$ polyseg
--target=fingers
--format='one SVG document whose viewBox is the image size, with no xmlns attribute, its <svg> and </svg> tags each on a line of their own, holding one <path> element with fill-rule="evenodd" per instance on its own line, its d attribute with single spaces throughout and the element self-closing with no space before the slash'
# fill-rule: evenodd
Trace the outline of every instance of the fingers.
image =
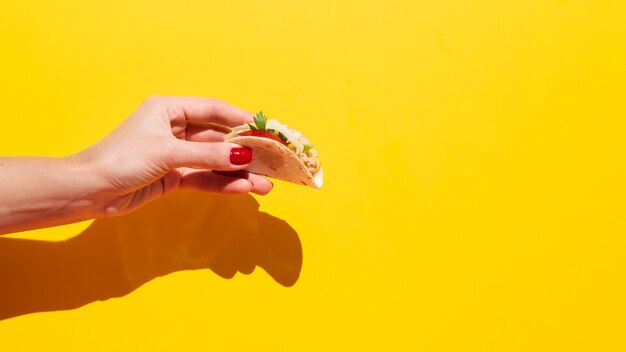
<svg viewBox="0 0 626 352">
<path fill-rule="evenodd" d="M 267 179 L 261 176 L 241 171 L 237 171 L 233 173 L 227 173 L 214 171 L 194 170 L 185 174 L 182 178 L 180 184 L 180 188 L 189 188 L 209 192 L 229 194 L 245 194 L 251 192 L 261 195 L 265 195 L 271 191 L 273 185 Z"/>
<path fill-rule="evenodd" d="M 216 123 L 232 127 L 253 121 L 252 114 L 244 110 L 216 99 L 196 97 L 170 97 L 171 101 L 180 107 L 183 111 L 188 122 L 197 124 L 208 123 Z"/>
<path fill-rule="evenodd" d="M 181 167 L 188 167 L 215 170 L 229 171 L 240 170 L 246 167 L 252 160 L 252 150 L 233 143 L 209 143 L 195 142 L 173 139 L 165 150 L 165 159 L 170 169 Z"/>
<path fill-rule="evenodd" d="M 244 170 L 239 170 L 237 171 L 212 171 L 216 174 L 221 176 L 241 178 L 242 179 L 246 179 L 253 184 L 253 188 L 252 192 L 261 195 L 265 195 L 271 191 L 273 187 L 273 183 L 271 182 L 264 176 L 248 172 Z"/>
<path fill-rule="evenodd" d="M 206 126 L 200 125 L 187 125 L 185 137 L 187 141 L 202 142 L 223 142 L 225 133 Z"/>
</svg>

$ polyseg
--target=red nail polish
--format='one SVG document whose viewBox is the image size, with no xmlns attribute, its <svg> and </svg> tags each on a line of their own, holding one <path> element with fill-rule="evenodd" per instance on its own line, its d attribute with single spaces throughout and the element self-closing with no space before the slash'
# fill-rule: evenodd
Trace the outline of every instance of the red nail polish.
<svg viewBox="0 0 626 352">
<path fill-rule="evenodd" d="M 235 165 L 241 165 L 250 163 L 252 160 L 252 150 L 249 148 L 244 148 L 246 147 L 242 148 L 232 148 L 230 154 L 230 162 Z"/>
</svg>

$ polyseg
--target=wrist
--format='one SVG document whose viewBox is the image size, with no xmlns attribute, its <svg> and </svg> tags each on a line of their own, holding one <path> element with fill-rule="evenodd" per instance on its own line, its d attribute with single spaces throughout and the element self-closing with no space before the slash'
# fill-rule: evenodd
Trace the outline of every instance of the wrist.
<svg viewBox="0 0 626 352">
<path fill-rule="evenodd" d="M 89 219 L 102 217 L 104 213 L 103 196 L 103 190 L 102 183 L 99 179 L 97 166 L 94 159 L 83 153 L 78 153 L 58 159 L 59 164 L 65 179 L 64 182 L 67 186 L 67 209 L 76 217 L 74 221 L 80 221 Z"/>
</svg>

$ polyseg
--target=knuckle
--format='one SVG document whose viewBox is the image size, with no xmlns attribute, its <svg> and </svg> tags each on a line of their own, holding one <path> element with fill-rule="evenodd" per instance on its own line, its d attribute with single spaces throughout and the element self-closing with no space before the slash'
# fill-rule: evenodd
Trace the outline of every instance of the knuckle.
<svg viewBox="0 0 626 352">
<path fill-rule="evenodd" d="M 148 104 L 152 103 L 156 103 L 160 101 L 162 98 L 162 96 L 158 95 L 149 95 L 144 101 L 144 103 L 148 103 Z"/>
<path fill-rule="evenodd" d="M 163 102 L 165 111 L 169 120 L 171 121 L 184 120 L 185 118 L 184 112 L 181 106 L 173 101 L 169 100 L 165 100 L 167 101 Z"/>
</svg>

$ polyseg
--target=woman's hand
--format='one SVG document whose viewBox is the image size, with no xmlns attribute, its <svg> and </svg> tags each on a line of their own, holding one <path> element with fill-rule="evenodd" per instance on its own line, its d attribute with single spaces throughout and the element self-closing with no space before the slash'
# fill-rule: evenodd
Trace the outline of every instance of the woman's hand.
<svg viewBox="0 0 626 352">
<path fill-rule="evenodd" d="M 204 191 L 233 194 L 255 193 L 265 195 L 271 190 L 272 184 L 264 177 L 242 171 L 252 159 L 252 150 L 223 141 L 224 129 L 214 124 L 231 127 L 252 121 L 252 114 L 218 100 L 190 97 L 150 97 L 113 132 L 100 142 L 74 156 L 78 160 L 91 167 L 95 177 L 96 202 L 101 204 L 105 216 L 121 214 L 133 210 L 151 200 L 178 188 L 192 188 Z"/>
<path fill-rule="evenodd" d="M 235 144 L 223 142 L 224 126 L 235 126 L 252 121 L 252 114 L 218 100 L 192 97 L 150 97 L 117 128 L 101 141 L 81 152 L 64 158 L 0 158 L 0 219 L 0 234 L 4 233 L 127 213 L 156 198 L 178 188 L 191 188 L 203 191 L 234 194 L 256 193 L 264 196 L 272 189 L 272 184 L 264 177 L 243 171 L 252 158 L 252 151 Z"/>
</svg>

